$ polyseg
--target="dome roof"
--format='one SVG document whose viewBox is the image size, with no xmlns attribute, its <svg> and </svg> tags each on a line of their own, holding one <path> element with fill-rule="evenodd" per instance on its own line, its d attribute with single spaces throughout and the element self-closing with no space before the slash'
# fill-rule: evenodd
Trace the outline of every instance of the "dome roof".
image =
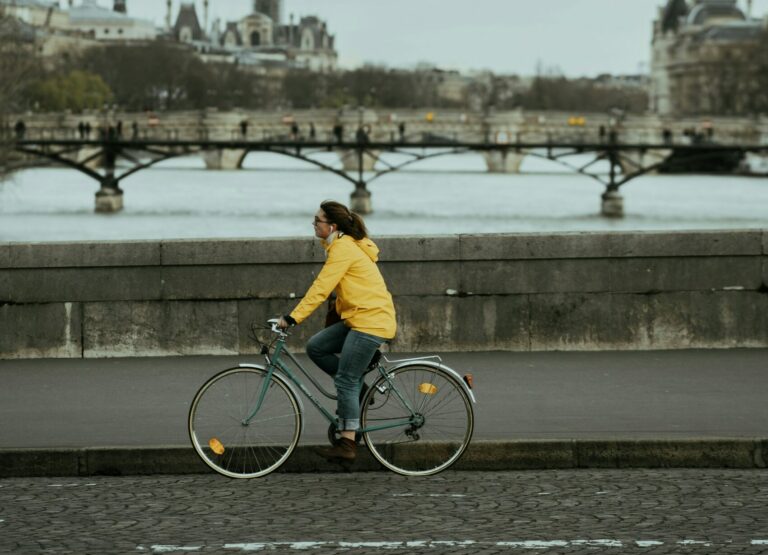
<svg viewBox="0 0 768 555">
<path fill-rule="evenodd" d="M 688 25 L 705 25 L 711 21 L 716 22 L 722 22 L 723 20 L 738 21 L 746 21 L 745 14 L 736 6 L 736 0 L 701 0 L 690 12 L 687 18 Z"/>
<path fill-rule="evenodd" d="M 115 11 L 101 6 L 97 3 L 97 0 L 83 0 L 82 4 L 72 7 L 69 11 L 70 21 L 77 25 L 83 25 L 96 22 L 100 23 L 127 24 L 139 22 L 150 24 L 149 22 L 132 17 L 124 13 Z"/>
</svg>

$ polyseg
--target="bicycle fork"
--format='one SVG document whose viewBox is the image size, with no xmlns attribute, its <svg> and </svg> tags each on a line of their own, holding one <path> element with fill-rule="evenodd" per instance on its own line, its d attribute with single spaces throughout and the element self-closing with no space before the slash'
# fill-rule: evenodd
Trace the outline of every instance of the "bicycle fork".
<svg viewBox="0 0 768 555">
<path fill-rule="evenodd" d="M 243 427 L 249 426 L 251 421 L 256 415 L 260 409 L 266 396 L 267 391 L 271 383 L 275 368 L 272 364 L 268 364 L 267 370 L 256 405 L 250 415 L 240 422 Z"/>
</svg>

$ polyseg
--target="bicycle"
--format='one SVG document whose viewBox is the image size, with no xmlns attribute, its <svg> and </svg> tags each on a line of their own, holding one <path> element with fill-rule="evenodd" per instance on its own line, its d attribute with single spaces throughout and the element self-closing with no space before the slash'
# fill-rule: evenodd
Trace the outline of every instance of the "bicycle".
<svg viewBox="0 0 768 555">
<path fill-rule="evenodd" d="M 285 345 L 289 334 L 277 326 L 277 319 L 267 321 L 268 327 L 252 326 L 252 337 L 260 344 L 266 365 L 243 364 L 219 372 L 203 384 L 194 397 L 189 410 L 188 429 L 192 445 L 205 464 L 222 475 L 233 478 L 253 478 L 265 476 L 279 468 L 296 448 L 303 428 L 304 408 L 296 387 L 329 422 L 328 437 L 332 444 L 338 440 L 337 419 L 309 390 L 296 373 L 282 360 L 285 356 L 328 399 L 336 399 L 299 362 Z M 361 400 L 361 427 L 358 435 L 376 460 L 391 471 L 408 476 L 427 476 L 443 471 L 458 461 L 470 443 L 474 426 L 472 378 L 469 374 L 463 377 L 442 363 L 438 355 L 390 361 L 378 351 L 366 372 L 375 376 Z M 273 335 L 271 341 L 262 342 L 256 330 L 270 330 Z"/>
</svg>

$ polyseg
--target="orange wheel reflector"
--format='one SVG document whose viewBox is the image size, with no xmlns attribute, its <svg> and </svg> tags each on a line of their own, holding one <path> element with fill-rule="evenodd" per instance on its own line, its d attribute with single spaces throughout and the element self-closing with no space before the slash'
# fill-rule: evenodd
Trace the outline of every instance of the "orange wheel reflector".
<svg viewBox="0 0 768 555">
<path fill-rule="evenodd" d="M 436 386 L 432 384 L 428 383 L 421 383 L 418 389 L 420 393 L 427 395 L 433 395 L 438 392 L 436 391 L 438 390 Z"/>
<path fill-rule="evenodd" d="M 214 453 L 218 455 L 222 455 L 224 453 L 225 449 L 222 443 L 216 438 L 211 438 L 209 441 L 209 446 Z"/>
</svg>

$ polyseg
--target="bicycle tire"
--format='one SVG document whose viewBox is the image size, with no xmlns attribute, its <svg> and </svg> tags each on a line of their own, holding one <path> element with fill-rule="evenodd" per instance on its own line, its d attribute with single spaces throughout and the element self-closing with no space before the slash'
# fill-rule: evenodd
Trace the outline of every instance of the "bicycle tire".
<svg viewBox="0 0 768 555">
<path fill-rule="evenodd" d="M 415 424 L 407 424 L 397 427 L 363 432 L 363 438 L 371 454 L 385 467 L 399 474 L 407 476 L 427 476 L 443 471 L 458 461 L 470 443 L 474 426 L 474 416 L 472 402 L 464 387 L 456 377 L 435 365 L 412 363 L 387 372 L 388 379 L 380 375 L 368 392 L 362 405 L 361 426 L 367 428 L 409 418 L 410 412 L 390 385 L 390 381 L 423 421 Z"/>
<path fill-rule="evenodd" d="M 193 447 L 204 463 L 217 472 L 231 478 L 254 478 L 266 475 L 280 467 L 289 457 L 298 443 L 302 427 L 302 416 L 299 403 L 293 391 L 279 375 L 273 373 L 262 405 L 256 417 L 245 423 L 256 404 L 263 387 L 267 373 L 266 369 L 255 367 L 237 367 L 225 370 L 212 377 L 200 387 L 190 406 L 188 418 L 188 431 Z"/>
</svg>

